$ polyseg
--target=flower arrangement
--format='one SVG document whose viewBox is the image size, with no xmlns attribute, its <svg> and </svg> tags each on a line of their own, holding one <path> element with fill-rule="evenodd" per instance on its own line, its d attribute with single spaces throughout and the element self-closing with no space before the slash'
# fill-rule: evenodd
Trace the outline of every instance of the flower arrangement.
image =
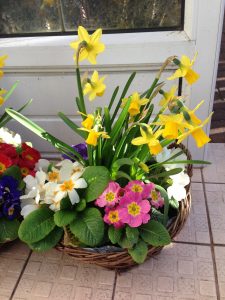
<svg viewBox="0 0 225 300">
<path fill-rule="evenodd" d="M 3 113 L 0 119 L 0 229 L 0 244 L 16 239 L 18 235 L 18 230 L 21 217 L 20 213 L 21 209 L 20 196 L 22 196 L 25 185 L 22 178 L 29 174 L 35 175 L 35 164 L 40 157 L 39 152 L 25 143 L 22 143 L 20 135 L 12 132 L 3 126 L 5 126 L 11 118 L 7 113 Z M 0 107 L 10 98 L 18 83 L 16 82 L 9 91 L 8 91 L 0 87 Z M 0 79 L 4 74 L 2 69 L 5 65 L 5 61 L 8 55 L 0 56 Z M 29 101 L 18 110 L 21 111 L 31 102 Z"/>
<path fill-rule="evenodd" d="M 38 161 L 40 157 L 40 153 L 35 149 L 26 144 L 21 142 L 21 137 L 5 128 L 1 128 L 0 131 L 0 226 L 2 229 L 0 232 L 0 244 L 16 239 L 18 236 L 18 230 L 21 218 L 21 202 L 20 198 L 23 194 L 25 185 L 23 178 L 30 174 L 35 175 L 35 165 Z"/>
<path fill-rule="evenodd" d="M 163 89 L 165 82 L 160 82 L 160 77 L 167 65 L 173 63 L 177 68 L 175 72 L 168 80 L 184 77 L 188 84 L 192 84 L 200 77 L 192 68 L 194 61 L 183 55 L 180 60 L 175 56 L 168 58 L 159 71 L 150 87 L 142 93 L 136 91 L 127 93 L 136 74 L 131 75 L 119 97 L 119 87 L 116 87 L 108 106 L 98 107 L 91 113 L 86 111 L 85 98 L 87 94 L 90 101 L 103 96 L 106 90 L 105 77 L 101 77 L 96 69 L 90 77 L 85 74 L 81 79 L 79 62 L 87 60 L 92 64 L 96 64 L 96 57 L 105 50 L 105 45 L 101 42 L 102 30 L 98 29 L 90 36 L 84 27 L 78 26 L 78 39 L 70 44 L 75 51 L 74 57 L 78 90 L 79 94 L 76 98 L 77 107 L 83 120 L 80 126 L 71 121 L 66 115 L 60 112 L 59 117 L 77 134 L 85 139 L 85 143 L 73 146 L 67 145 L 21 114 L 11 109 L 7 109 L 7 113 L 42 138 L 50 142 L 63 153 L 63 161 L 54 164 L 46 160 L 40 160 L 37 166 L 38 170 L 33 177 L 31 173 L 23 179 L 26 184 L 26 194 L 20 198 L 23 204 L 22 213 L 24 217 L 19 229 L 19 238 L 35 250 L 42 251 L 55 247 L 59 243 L 74 249 L 84 249 L 90 253 L 97 252 L 116 252 L 125 251 L 137 263 L 142 263 L 146 259 L 150 246 L 163 246 L 172 242 L 167 228 L 178 214 L 182 201 L 186 198 L 190 179 L 187 168 L 190 164 L 208 163 L 190 159 L 179 145 L 186 138 L 191 135 L 199 148 L 211 141 L 202 128 L 209 121 L 211 114 L 204 122 L 195 115 L 202 102 L 194 109 L 187 108 L 185 96 L 176 96 L 177 87 L 173 86 L 169 91 Z M 157 102 L 157 95 L 161 95 L 161 100 Z"/>
</svg>

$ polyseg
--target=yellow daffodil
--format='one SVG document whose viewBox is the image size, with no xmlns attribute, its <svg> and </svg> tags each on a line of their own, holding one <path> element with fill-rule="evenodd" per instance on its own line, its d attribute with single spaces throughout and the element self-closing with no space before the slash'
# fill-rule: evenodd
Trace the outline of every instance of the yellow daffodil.
<svg viewBox="0 0 225 300">
<path fill-rule="evenodd" d="M 43 0 L 42 5 L 43 6 L 53 6 L 55 4 L 55 0 Z"/>
<path fill-rule="evenodd" d="M 99 78 L 99 75 L 97 71 L 94 71 L 92 76 L 90 80 L 84 85 L 84 87 L 83 91 L 84 95 L 89 94 L 89 100 L 92 101 L 94 100 L 96 96 L 101 96 L 104 94 L 106 87 L 104 83 L 103 82 L 105 78 L 106 77 Z"/>
<path fill-rule="evenodd" d="M 202 147 L 203 146 L 211 140 L 205 133 L 202 128 L 204 125 L 208 123 L 213 113 L 211 113 L 207 119 L 203 122 L 202 123 L 202 124 L 198 126 L 194 126 L 190 125 L 188 127 L 189 130 L 178 137 L 178 142 L 177 140 L 178 145 L 180 143 L 190 135 L 194 138 L 198 148 Z"/>
<path fill-rule="evenodd" d="M 191 62 L 190 58 L 184 55 L 180 58 L 182 59 L 179 61 L 176 59 L 175 59 L 178 63 L 178 67 L 179 67 L 171 77 L 167 78 L 169 80 L 173 80 L 180 77 L 184 77 L 190 85 L 197 81 L 199 77 L 199 74 L 197 73 L 191 68 L 194 63 L 194 62 L 196 58 L 196 54 L 193 60 Z"/>
<path fill-rule="evenodd" d="M 88 114 L 86 119 L 81 123 L 83 127 L 87 129 L 91 129 L 93 127 L 94 123 L 94 115 L 90 114 Z"/>
<path fill-rule="evenodd" d="M 166 105 L 167 104 L 172 100 L 177 97 L 175 95 L 175 94 L 177 90 L 177 86 L 172 86 L 170 90 L 168 92 L 164 92 L 163 94 L 163 98 L 160 100 L 159 105 L 162 106 Z"/>
<path fill-rule="evenodd" d="M 86 143 L 89 145 L 96 146 L 98 142 L 98 138 L 100 137 L 105 138 L 110 138 L 110 137 L 107 133 L 103 131 L 99 131 L 99 132 L 94 129 L 78 128 L 83 131 L 89 132 L 88 136 L 86 140 Z"/>
<path fill-rule="evenodd" d="M 180 132 L 184 132 L 185 124 L 184 122 L 183 124 L 184 118 L 182 114 L 178 114 L 176 115 L 159 115 L 159 122 L 155 122 L 154 124 L 159 125 L 163 125 L 164 127 L 162 134 L 163 137 L 167 139 L 176 139 L 179 135 Z"/>
<path fill-rule="evenodd" d="M 96 64 L 96 56 L 100 53 L 104 51 L 105 47 L 105 45 L 99 41 L 102 35 L 102 29 L 98 29 L 91 35 L 90 36 L 85 28 L 79 25 L 78 30 L 78 40 L 71 43 L 70 46 L 74 49 L 80 51 L 79 56 L 79 61 L 83 61 L 84 59 L 88 59 L 91 64 Z M 75 62 L 77 59 L 77 53 L 75 53 L 74 58 Z M 82 48 L 79 50 L 81 44 L 82 42 Z"/>
<path fill-rule="evenodd" d="M 140 127 L 141 137 L 136 137 L 138 138 L 133 139 L 131 143 L 138 146 L 140 145 L 147 144 L 150 152 L 152 155 L 156 155 L 161 152 L 163 148 L 162 147 L 158 139 L 162 133 L 162 130 L 158 130 L 154 133 L 153 133 L 151 128 L 147 125 L 146 126 Z"/>
<path fill-rule="evenodd" d="M 139 94 L 136 92 L 132 94 L 131 99 L 130 107 L 129 107 L 128 111 L 131 117 L 135 116 L 140 113 L 140 107 L 143 105 L 147 104 L 149 101 L 149 99 L 145 98 L 143 98 L 141 99 Z M 122 106 L 123 108 L 126 104 L 128 100 L 128 98 L 122 100 Z"/>
<path fill-rule="evenodd" d="M 4 95 L 7 91 L 3 89 L 0 89 L 0 106 L 3 105 L 4 101 L 4 97 L 1 96 Z"/>
<path fill-rule="evenodd" d="M 2 55 L 4 56 L 0 56 L 0 68 L 4 67 L 5 65 L 5 60 L 9 57 L 6 55 Z M 0 78 L 3 76 L 3 72 L 4 71 L 0 70 Z"/>
<path fill-rule="evenodd" d="M 199 125 L 201 124 L 201 120 L 195 115 L 195 113 L 204 102 L 204 100 L 203 100 L 192 110 L 191 110 L 185 107 L 185 111 L 188 113 L 188 117 L 191 119 L 186 121 L 188 121 L 193 125 Z"/>
</svg>

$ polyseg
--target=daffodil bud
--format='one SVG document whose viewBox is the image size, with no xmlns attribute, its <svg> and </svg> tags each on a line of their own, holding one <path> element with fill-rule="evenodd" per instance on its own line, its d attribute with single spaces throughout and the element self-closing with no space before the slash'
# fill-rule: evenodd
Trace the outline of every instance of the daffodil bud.
<svg viewBox="0 0 225 300">
<path fill-rule="evenodd" d="M 179 59 L 175 58 L 173 60 L 174 64 L 180 66 L 181 63 Z"/>
</svg>

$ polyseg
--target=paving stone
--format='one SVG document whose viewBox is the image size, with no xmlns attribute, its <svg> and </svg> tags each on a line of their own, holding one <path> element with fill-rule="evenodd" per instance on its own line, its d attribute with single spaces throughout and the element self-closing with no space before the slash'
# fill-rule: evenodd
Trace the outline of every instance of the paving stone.
<svg viewBox="0 0 225 300">
<path fill-rule="evenodd" d="M 21 272 L 23 268 L 27 258 L 30 252 L 27 246 L 18 241 L 15 241 L 0 248 L 0 300 L 9 299 L 15 287 Z"/>
<path fill-rule="evenodd" d="M 192 179 L 191 177 L 192 182 L 202 182 L 201 169 L 199 168 L 193 168 L 193 174 Z"/>
<path fill-rule="evenodd" d="M 213 183 L 225 183 L 225 144 L 222 144 L 212 143 L 208 145 L 208 151 L 207 160 L 211 162 L 211 165 L 204 167 L 203 170 L 204 181 L 206 182 Z"/>
<path fill-rule="evenodd" d="M 115 300 L 133 300 L 140 299 L 163 300 L 176 299 L 183 300 L 187 299 L 200 300 L 212 300 L 216 300 L 216 292 L 213 265 L 210 247 L 208 246 L 202 246 L 176 243 L 164 248 L 162 252 L 157 256 L 152 258 L 144 264 L 130 270 L 129 272 L 123 273 L 117 276 L 115 295 Z"/>
<path fill-rule="evenodd" d="M 112 295 L 115 277 L 115 272 L 94 266 L 77 263 L 74 259 L 55 250 L 52 250 L 45 253 L 32 253 L 32 254 L 20 281 L 14 296 L 14 299 L 37 300 L 41 299 L 62 300 L 73 299 L 77 300 L 100 299 L 111 299 Z"/>
<path fill-rule="evenodd" d="M 192 183 L 191 191 L 192 199 L 192 204 L 190 214 L 184 227 L 177 237 L 175 237 L 175 241 L 206 243 L 206 244 L 210 243 L 210 239 L 209 234 L 207 217 L 205 203 L 203 188 L 203 187 L 202 183 Z"/>
<path fill-rule="evenodd" d="M 225 244 L 225 233 L 224 235 L 225 227 L 225 217 L 224 219 L 225 211 L 225 184 L 216 184 L 218 185 L 212 184 L 206 184 L 206 190 L 207 200 L 209 211 L 210 220 L 211 224 L 212 230 L 213 239 L 214 243 L 223 244 Z"/>
</svg>

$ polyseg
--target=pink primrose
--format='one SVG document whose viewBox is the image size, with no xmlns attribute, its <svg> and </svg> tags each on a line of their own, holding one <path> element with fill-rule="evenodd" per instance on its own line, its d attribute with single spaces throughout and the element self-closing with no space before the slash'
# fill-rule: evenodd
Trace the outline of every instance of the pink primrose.
<svg viewBox="0 0 225 300">
<path fill-rule="evenodd" d="M 120 213 L 120 208 L 117 207 L 115 208 L 110 209 L 108 206 L 105 210 L 105 214 L 106 213 L 103 219 L 105 223 L 110 224 L 108 225 L 112 225 L 117 229 L 118 229 L 124 226 L 124 224 L 121 220 Z"/>
<path fill-rule="evenodd" d="M 100 207 L 112 207 L 116 205 L 114 204 L 117 204 L 120 198 L 119 195 L 118 195 L 121 189 L 120 185 L 118 183 L 111 181 L 108 185 L 104 192 L 103 192 L 95 202 L 96 205 Z"/>
<path fill-rule="evenodd" d="M 150 198 L 151 200 L 150 201 L 152 206 L 156 207 L 154 208 L 159 208 L 164 206 L 164 198 L 162 198 L 160 192 L 159 192 L 154 189 L 154 190 L 151 191 Z"/>
<path fill-rule="evenodd" d="M 149 195 L 151 191 L 154 187 L 154 185 L 153 183 L 145 184 L 144 182 L 137 180 L 132 180 L 134 181 L 130 181 L 125 187 L 125 189 L 128 193 L 130 191 L 141 195 L 143 200 L 144 199 L 149 198 Z"/>
<path fill-rule="evenodd" d="M 149 210 L 150 212 L 150 204 L 148 200 L 142 200 L 142 198 L 141 194 L 134 192 L 127 192 L 121 200 L 119 205 L 121 210 L 120 213 L 121 221 L 127 224 L 131 227 L 138 227 L 142 224 L 147 224 L 150 219 Z"/>
</svg>

